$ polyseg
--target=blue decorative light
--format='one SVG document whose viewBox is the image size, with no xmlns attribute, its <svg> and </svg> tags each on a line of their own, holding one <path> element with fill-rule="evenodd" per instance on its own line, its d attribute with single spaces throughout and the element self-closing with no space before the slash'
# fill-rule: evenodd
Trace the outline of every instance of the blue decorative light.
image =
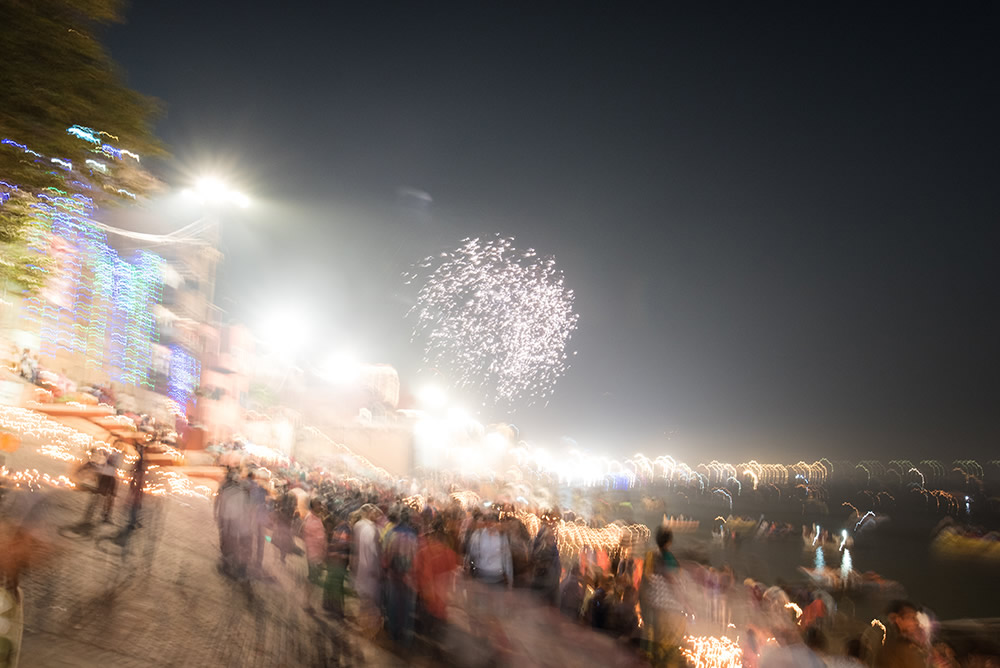
<svg viewBox="0 0 1000 668">
<path fill-rule="evenodd" d="M 67 129 L 67 133 L 94 144 L 101 144 L 100 140 L 95 135 L 95 131 L 90 128 L 78 125 L 74 125 Z"/>
<path fill-rule="evenodd" d="M 122 152 L 108 144 L 101 145 L 101 151 L 106 154 L 119 160 L 123 159 L 122 158 Z"/>
<path fill-rule="evenodd" d="M 178 345 L 170 345 L 170 369 L 168 377 L 168 396 L 176 402 L 181 410 L 186 407 L 200 381 L 200 364 L 197 359 Z"/>
<path fill-rule="evenodd" d="M 0 191 L 0 205 L 6 203 L 11 198 L 11 193 L 9 192 Z M 0 185 L 12 191 L 17 191 L 18 187 L 1 180 L 0 181 Z"/>
<path fill-rule="evenodd" d="M 42 157 L 40 154 L 28 148 L 25 144 L 21 144 L 15 141 L 8 138 L 4 138 L 0 143 L 6 145 L 10 145 L 20 149 L 25 153 L 33 155 L 40 158 Z"/>
</svg>

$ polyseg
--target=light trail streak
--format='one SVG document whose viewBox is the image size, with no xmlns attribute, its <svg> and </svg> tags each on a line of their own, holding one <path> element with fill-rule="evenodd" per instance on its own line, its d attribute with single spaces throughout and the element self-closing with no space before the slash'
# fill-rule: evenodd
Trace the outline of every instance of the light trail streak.
<svg viewBox="0 0 1000 668">
<path fill-rule="evenodd" d="M 861 518 L 856 525 L 855 530 L 856 532 L 865 521 L 868 517 L 874 518 L 876 514 L 872 511 L 868 511 Z"/>
</svg>

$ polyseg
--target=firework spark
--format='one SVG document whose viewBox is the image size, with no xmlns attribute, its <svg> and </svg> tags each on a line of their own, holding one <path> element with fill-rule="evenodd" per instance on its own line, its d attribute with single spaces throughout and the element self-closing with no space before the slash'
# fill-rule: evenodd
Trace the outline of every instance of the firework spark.
<svg viewBox="0 0 1000 668">
<path fill-rule="evenodd" d="M 566 345 L 577 324 L 578 315 L 573 311 L 574 293 L 565 287 L 562 272 L 556 267 L 554 259 L 541 257 L 532 249 L 521 251 L 513 247 L 513 239 L 498 237 L 488 241 L 471 239 L 455 250 L 426 260 L 419 266 L 426 274 L 410 316 L 415 319 L 414 340 L 421 340 L 425 347 L 425 362 L 445 374 L 459 387 L 481 392 L 485 403 L 512 403 L 524 398 L 530 403 L 550 397 L 557 380 L 566 370 Z M 421 275 L 410 277 L 419 282 Z"/>
</svg>

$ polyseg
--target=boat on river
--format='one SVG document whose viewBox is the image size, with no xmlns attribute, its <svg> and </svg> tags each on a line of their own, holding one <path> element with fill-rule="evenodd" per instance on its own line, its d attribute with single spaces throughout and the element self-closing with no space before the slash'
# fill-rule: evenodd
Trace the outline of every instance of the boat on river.
<svg viewBox="0 0 1000 668">
<path fill-rule="evenodd" d="M 932 548 L 935 554 L 946 557 L 1000 560 L 1000 532 L 991 532 L 983 534 L 972 533 L 955 526 L 949 526 L 944 528 L 937 534 L 932 543 Z"/>
</svg>

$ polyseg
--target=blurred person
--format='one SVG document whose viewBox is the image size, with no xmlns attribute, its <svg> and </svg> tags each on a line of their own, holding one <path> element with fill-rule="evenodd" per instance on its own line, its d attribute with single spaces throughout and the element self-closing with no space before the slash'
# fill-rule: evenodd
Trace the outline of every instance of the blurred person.
<svg viewBox="0 0 1000 668">
<path fill-rule="evenodd" d="M 54 581 L 62 581 L 60 571 L 65 571 L 63 564 L 72 562 L 73 554 L 66 555 L 63 549 L 52 542 L 50 522 L 53 498 L 49 494 L 28 493 L 13 495 L 6 499 L 1 497 L 0 516 L 0 665 L 5 668 L 28 667 L 27 661 L 18 659 L 21 654 L 26 614 L 30 608 L 33 629 L 49 625 L 47 618 L 50 614 L 53 591 L 37 588 L 40 583 L 50 585 Z M 86 572 L 85 566 L 76 562 L 74 572 Z M 64 562 L 58 556 L 67 556 L 70 562 Z M 43 567 L 51 560 L 51 567 Z"/>
<path fill-rule="evenodd" d="M 461 543 L 464 551 L 467 551 L 468 545 L 474 532 L 481 527 L 483 523 L 484 514 L 480 508 L 475 507 L 470 514 L 462 512 L 463 519 L 461 525 Z"/>
<path fill-rule="evenodd" d="M 379 540 L 380 546 L 384 549 L 389 534 L 395 527 L 399 521 L 400 509 L 397 505 L 393 505 L 380 519 L 383 521 L 377 522 L 379 529 Z"/>
<path fill-rule="evenodd" d="M 828 643 L 826 635 L 816 626 L 806 628 L 804 636 L 804 644 L 816 654 L 821 656 L 826 654 L 828 650 Z"/>
<path fill-rule="evenodd" d="M 360 602 L 359 625 L 364 636 L 370 639 L 377 633 L 380 626 L 381 567 L 378 534 L 374 520 L 379 512 L 372 504 L 365 504 L 360 511 L 360 518 L 353 527 L 353 542 L 350 566 L 354 590 L 358 596 Z"/>
<path fill-rule="evenodd" d="M 588 603 L 586 617 L 592 627 L 598 630 L 609 630 L 611 611 L 614 605 L 613 594 L 613 581 L 609 576 L 599 575 L 596 580 L 593 594 L 590 598 Z"/>
<path fill-rule="evenodd" d="M 544 603 L 553 607 L 558 606 L 559 587 L 562 570 L 557 540 L 555 530 L 555 520 L 548 512 L 543 517 L 543 522 L 540 529 L 533 542 L 531 551 L 532 577 L 531 587 Z"/>
<path fill-rule="evenodd" d="M 638 590 L 642 578 L 644 561 L 642 557 L 637 557 L 633 551 L 631 538 L 623 537 L 620 544 L 618 561 L 615 573 L 618 576 L 626 576 L 635 588 Z"/>
<path fill-rule="evenodd" d="M 431 531 L 420 539 L 415 566 L 418 593 L 424 634 L 433 641 L 440 641 L 443 627 L 447 620 L 447 609 L 455 572 L 459 566 L 458 556 L 449 544 L 443 518 L 439 516 L 432 520 Z"/>
<path fill-rule="evenodd" d="M 84 526 L 91 524 L 94 512 L 99 502 L 103 500 L 102 521 L 106 523 L 111 523 L 111 514 L 117 489 L 117 469 L 120 464 L 122 455 L 120 451 L 116 448 L 117 442 L 113 442 L 106 452 L 104 459 L 97 466 L 97 488 L 86 508 L 83 521 Z"/>
<path fill-rule="evenodd" d="M 470 538 L 466 558 L 466 569 L 472 579 L 468 590 L 470 623 L 478 633 L 489 636 L 498 630 L 498 620 L 507 613 L 503 593 L 512 589 L 514 576 L 508 536 L 500 529 L 498 513 L 492 512 L 484 518 L 483 525 L 474 531 Z"/>
<path fill-rule="evenodd" d="M 639 620 L 637 612 L 638 600 L 638 593 L 635 587 L 628 583 L 622 592 L 621 598 L 617 600 L 611 612 L 611 624 L 610 628 L 616 636 L 630 643 L 638 643 L 639 635 Z"/>
<path fill-rule="evenodd" d="M 38 365 L 37 361 L 32 355 L 30 349 L 25 348 L 21 355 L 19 366 L 20 375 L 26 380 L 37 385 L 38 375 Z"/>
<path fill-rule="evenodd" d="M 344 617 L 344 585 L 350 560 L 352 537 L 352 523 L 350 518 L 342 515 L 332 522 L 333 526 L 330 535 L 327 557 L 327 574 L 324 586 L 323 608 L 335 618 L 341 619 Z"/>
<path fill-rule="evenodd" d="M 303 481 L 299 480 L 293 482 L 289 485 L 288 492 L 295 502 L 295 511 L 298 518 L 301 519 L 305 517 L 310 508 L 311 496 Z"/>
<path fill-rule="evenodd" d="M 560 586 L 559 603 L 560 612 L 574 621 L 579 621 L 585 598 L 585 583 L 578 564 L 573 564 L 568 570 Z"/>
<path fill-rule="evenodd" d="M 0 517 L 0 562 L 0 586 L 14 593 L 18 589 L 22 575 L 49 555 L 48 544 L 43 539 L 39 520 L 34 511 L 39 502 L 30 496 L 21 497 L 16 503 L 19 507 L 12 509 L 8 506 Z"/>
<path fill-rule="evenodd" d="M 808 629 L 817 626 L 823 626 L 827 621 L 829 614 L 827 606 L 822 597 L 815 592 L 810 595 L 812 598 L 811 602 L 804 607 L 799 623 L 802 627 Z"/>
<path fill-rule="evenodd" d="M 137 454 L 137 460 L 134 465 L 130 478 L 129 487 L 129 521 L 126 529 L 131 531 L 141 526 L 139 519 L 144 494 L 144 490 L 146 470 L 146 462 L 145 455 L 146 447 L 140 443 L 136 443 L 135 447 Z"/>
<path fill-rule="evenodd" d="M 680 586 L 680 564 L 671 551 L 673 535 L 669 528 L 662 526 L 656 532 L 656 548 L 645 560 L 646 573 L 642 583 L 641 606 L 643 619 L 647 622 L 648 651 L 655 666 L 681 666 L 680 644 L 686 627 L 686 618 L 684 614 Z"/>
<path fill-rule="evenodd" d="M 279 549 L 281 563 L 285 564 L 288 553 L 298 554 L 299 550 L 294 542 L 292 526 L 298 517 L 297 504 L 297 497 L 291 493 L 286 481 L 275 505 L 272 515 L 273 530 L 272 539 L 273 544 Z"/>
<path fill-rule="evenodd" d="M 414 617 L 416 602 L 416 579 L 414 568 L 418 542 L 411 509 L 405 506 L 398 513 L 396 526 L 386 535 L 384 558 L 386 565 L 387 616 L 386 623 L 390 635 L 397 647 L 408 648 L 412 642 Z"/>
<path fill-rule="evenodd" d="M 506 585 L 509 590 L 513 584 L 513 570 L 510 546 L 507 536 L 499 530 L 499 517 L 494 513 L 487 516 L 483 526 L 475 530 L 469 540 L 467 556 L 468 569 L 478 581 L 492 585 Z"/>
<path fill-rule="evenodd" d="M 311 499 L 308 511 L 303 519 L 301 532 L 305 548 L 307 564 L 307 577 L 304 585 L 303 608 L 307 613 L 312 614 L 315 610 L 312 604 L 316 588 L 322 585 L 323 570 L 328 548 L 326 531 L 320 516 L 322 509 L 322 502 L 318 499 Z"/>
<path fill-rule="evenodd" d="M 268 511 L 267 507 L 268 491 L 257 481 L 257 473 L 251 469 L 247 474 L 247 483 L 249 507 L 251 518 L 251 548 L 253 556 L 252 564 L 258 572 L 262 567 L 263 555 L 266 542 L 265 531 L 268 520 Z"/>
<path fill-rule="evenodd" d="M 215 498 L 215 514 L 219 531 L 219 538 L 223 572 L 232 577 L 243 578 L 246 572 L 246 554 L 244 549 L 249 541 L 250 533 L 250 516 L 249 499 L 246 488 L 240 483 L 236 469 L 230 469 Z"/>
<path fill-rule="evenodd" d="M 930 664 L 924 636 L 918 616 L 920 610 L 914 603 L 904 600 L 893 600 L 887 607 L 888 624 L 885 641 L 878 655 L 876 665 L 880 668 L 924 668 Z"/>
<path fill-rule="evenodd" d="M 501 521 L 501 531 L 507 536 L 512 562 L 512 586 L 533 586 L 533 568 L 532 557 L 533 541 L 527 529 L 511 510 L 507 511 Z"/>
<path fill-rule="evenodd" d="M 398 501 L 386 509 L 384 514 L 380 514 L 376 520 L 376 524 L 378 531 L 379 551 L 381 559 L 381 565 L 383 576 L 388 569 L 388 565 L 386 561 L 385 554 L 387 544 L 389 536 L 399 521 L 400 507 Z M 387 617 L 389 589 L 386 585 L 381 588 L 381 597 L 379 602 L 383 618 Z"/>
</svg>

